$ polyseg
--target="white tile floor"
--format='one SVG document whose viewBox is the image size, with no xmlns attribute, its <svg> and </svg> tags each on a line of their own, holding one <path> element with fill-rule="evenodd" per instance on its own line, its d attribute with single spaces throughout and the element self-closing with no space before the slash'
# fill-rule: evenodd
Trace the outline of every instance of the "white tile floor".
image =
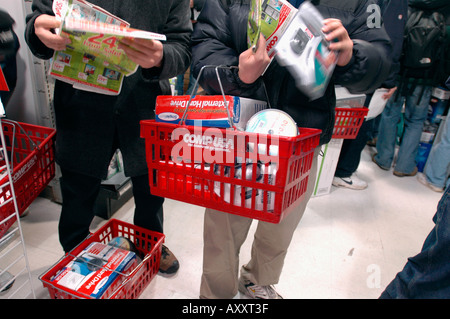
<svg viewBox="0 0 450 319">
<path fill-rule="evenodd" d="M 372 148 L 365 148 L 357 175 L 369 183 L 367 190 L 357 191 L 333 187 L 329 195 L 312 198 L 294 236 L 280 281 L 275 288 L 285 298 L 294 299 L 298 298 L 329 299 L 377 298 L 406 262 L 407 257 L 415 255 L 420 249 L 425 238 L 433 226 L 432 219 L 441 196 L 419 183 L 415 177 L 396 177 L 390 172 L 380 170 L 371 160 Z M 168 200 L 165 205 L 165 221 L 166 243 L 179 259 L 181 266 L 179 272 L 170 278 L 157 275 L 143 293 L 140 298 L 198 298 L 202 261 L 202 240 L 203 208 Z M 60 206 L 44 198 L 38 198 L 30 207 L 30 213 L 21 220 L 36 298 L 48 300 L 49 294 L 38 278 L 64 254 L 58 242 L 57 228 Z M 131 223 L 134 206 L 132 199 L 122 207 L 113 217 Z M 251 232 L 241 251 L 241 262 L 247 262 L 252 238 Z M 106 221 L 96 217 L 93 223 L 93 230 Z"/>
</svg>

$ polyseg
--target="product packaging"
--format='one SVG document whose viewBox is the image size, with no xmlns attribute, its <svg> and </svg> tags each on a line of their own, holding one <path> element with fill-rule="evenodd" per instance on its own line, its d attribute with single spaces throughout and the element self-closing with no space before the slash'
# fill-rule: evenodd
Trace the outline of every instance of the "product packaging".
<svg viewBox="0 0 450 319">
<path fill-rule="evenodd" d="M 337 52 L 328 50 L 329 42 L 325 39 L 325 35 L 322 31 L 323 23 L 324 19 L 318 11 L 309 1 L 305 1 L 299 8 L 296 14 L 281 38 L 275 46 L 276 57 L 280 65 L 284 66 L 288 69 L 295 80 L 297 87 L 313 100 L 323 96 L 335 67 L 338 56 Z"/>
<path fill-rule="evenodd" d="M 233 202 L 234 205 L 247 208 L 252 208 L 252 201 L 254 197 L 255 204 L 254 209 L 260 211 L 264 211 L 264 201 L 266 201 L 266 206 L 265 211 L 269 212 L 274 210 L 275 192 L 265 191 L 259 188 L 245 187 L 242 192 L 242 186 L 235 184 L 216 182 L 214 184 L 214 191 L 215 195 L 223 199 L 227 203 L 231 203 L 231 197 L 232 189 L 234 189 Z M 240 180 L 247 180 L 260 183 L 266 183 L 270 185 L 275 185 L 277 166 L 276 162 L 265 165 L 261 163 L 249 164 L 245 168 L 246 173 L 245 178 L 242 174 L 243 169 L 241 164 L 236 165 L 234 168 L 234 178 Z M 223 176 L 229 177 L 231 172 L 231 167 L 224 166 Z M 255 180 L 253 180 L 253 170 L 256 169 Z M 215 174 L 220 175 L 219 171 L 215 170 Z M 223 196 L 222 193 L 222 187 L 223 189 Z"/>
<path fill-rule="evenodd" d="M 158 96 L 156 100 L 155 115 L 155 121 L 178 124 L 186 111 L 187 113 L 184 124 L 207 127 L 229 128 L 231 118 L 231 125 L 237 129 L 243 131 L 247 122 L 253 115 L 259 111 L 267 108 L 267 102 L 246 98 L 227 95 L 225 97 L 221 95 L 213 96 L 193 96 L 189 104 L 190 95 L 177 96 L 165 95 L 163 96 Z M 227 109 L 225 106 L 225 100 L 227 104 Z"/>
<path fill-rule="evenodd" d="M 52 280 L 55 283 L 93 298 L 100 298 L 105 291 L 112 285 L 116 283 L 121 283 L 124 278 L 123 275 L 128 273 L 137 266 L 136 254 L 133 252 L 102 243 L 94 242 L 88 246 L 65 267 L 58 272 Z"/>
<path fill-rule="evenodd" d="M 249 47 L 256 47 L 261 33 L 263 34 L 266 40 L 266 51 L 271 59 L 276 55 L 275 47 L 278 42 L 294 17 L 297 11 L 287 0 L 273 0 L 269 1 L 265 0 L 252 0 L 248 20 L 247 41 Z"/>
</svg>

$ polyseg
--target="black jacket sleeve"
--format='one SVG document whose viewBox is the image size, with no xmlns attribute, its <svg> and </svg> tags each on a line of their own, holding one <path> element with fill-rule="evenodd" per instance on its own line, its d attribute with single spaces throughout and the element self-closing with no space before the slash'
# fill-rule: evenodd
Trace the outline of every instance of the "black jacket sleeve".
<svg viewBox="0 0 450 319">
<path fill-rule="evenodd" d="M 354 41 L 353 56 L 351 61 L 347 66 L 341 67 L 337 67 L 335 71 L 335 83 L 343 86 L 353 93 L 370 93 L 380 87 L 388 75 L 390 70 L 391 62 L 390 56 L 391 44 L 390 39 L 382 23 L 381 15 L 379 18 L 380 25 L 376 23 L 372 24 L 367 22 L 372 19 L 371 14 L 375 14 L 370 9 L 370 5 L 375 5 L 375 1 L 370 0 L 364 1 L 353 1 L 358 3 L 353 12 L 349 11 L 343 11 L 338 17 L 346 28 L 350 37 Z M 333 17 L 333 6 L 340 7 L 343 1 L 325 1 L 328 3 L 335 3 L 324 9 L 329 9 L 330 17 Z"/>
<path fill-rule="evenodd" d="M 383 12 L 383 20 L 386 31 L 391 39 L 392 49 L 390 52 L 391 66 L 389 75 L 382 86 L 386 88 L 394 88 L 397 84 L 397 77 L 400 70 L 400 58 L 402 53 L 402 49 L 404 36 L 404 30 L 407 19 L 408 11 L 408 0 L 399 0 L 395 1 L 389 1 Z"/>
<path fill-rule="evenodd" d="M 191 38 L 193 59 L 192 70 L 194 77 L 199 79 L 199 82 L 203 89 L 210 94 L 220 94 L 221 90 L 217 78 L 215 69 L 208 66 L 237 66 L 239 54 L 245 50 L 245 47 L 236 47 L 243 41 L 236 38 L 241 36 L 246 37 L 246 29 L 239 34 L 233 27 L 237 27 L 239 25 L 232 20 L 238 18 L 230 12 L 230 8 L 225 4 L 220 1 L 214 0 L 206 1 L 194 27 L 194 31 Z M 258 84 L 246 84 L 241 82 L 237 74 L 237 69 L 219 69 L 218 72 L 224 91 L 228 94 L 234 94 L 239 96 L 243 96 L 242 91 L 252 91 L 258 88 Z"/>
<path fill-rule="evenodd" d="M 37 17 L 42 14 L 46 14 L 54 16 L 52 8 L 53 0 L 41 0 L 39 1 L 33 1 L 32 8 L 33 12 L 26 17 L 25 38 L 27 44 L 32 54 L 39 58 L 44 60 L 49 59 L 53 56 L 54 50 L 51 49 L 45 46 L 35 34 L 34 23 Z"/>
<path fill-rule="evenodd" d="M 376 3 L 372 0 L 361 0 L 347 1 L 327 0 L 320 1 L 317 7 L 325 18 L 331 17 L 340 19 L 354 42 L 353 56 L 349 64 L 343 67 L 337 67 L 334 76 L 335 83 L 347 87 L 351 93 L 369 93 L 380 87 L 388 75 L 391 63 L 389 56 L 391 45 L 389 37 L 381 23 L 377 28 L 370 27 L 367 22 L 370 17 L 371 12 L 367 10 L 368 6 Z M 238 65 L 238 58 L 240 53 L 247 49 L 246 44 L 246 25 L 247 13 L 240 13 L 243 1 L 232 1 L 225 7 L 226 1 L 211 0 L 206 2 L 196 24 L 192 38 L 193 52 L 193 70 L 194 76 L 198 76 L 202 65 L 217 65 L 219 60 L 221 65 Z M 242 96 L 243 92 L 246 96 L 260 95 L 262 82 L 260 80 L 250 85 L 242 83 L 237 75 L 237 70 L 220 72 L 225 91 Z M 202 86 L 208 93 L 220 93 L 217 81 L 211 80 L 217 78 L 213 75 L 214 70 L 203 70 L 204 78 L 210 80 L 198 79 Z"/>
</svg>

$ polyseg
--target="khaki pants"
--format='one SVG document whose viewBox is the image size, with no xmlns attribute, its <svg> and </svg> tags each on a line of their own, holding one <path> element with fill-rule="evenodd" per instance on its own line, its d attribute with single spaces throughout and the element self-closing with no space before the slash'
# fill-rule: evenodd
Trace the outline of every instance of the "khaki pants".
<svg viewBox="0 0 450 319">
<path fill-rule="evenodd" d="M 203 272 L 201 280 L 200 297 L 210 299 L 216 298 L 229 299 L 234 297 L 238 293 L 239 273 L 239 251 L 248 234 L 253 219 L 210 209 L 206 209 L 204 220 L 204 239 Z M 304 200 L 278 224 L 259 221 L 256 229 L 252 246 L 251 259 L 241 270 L 241 276 L 258 285 L 264 286 L 278 283 L 283 266 L 285 257 L 294 232 L 302 217 L 313 191 L 317 173 L 317 158 L 321 147 L 317 147 L 315 151 Z"/>
</svg>

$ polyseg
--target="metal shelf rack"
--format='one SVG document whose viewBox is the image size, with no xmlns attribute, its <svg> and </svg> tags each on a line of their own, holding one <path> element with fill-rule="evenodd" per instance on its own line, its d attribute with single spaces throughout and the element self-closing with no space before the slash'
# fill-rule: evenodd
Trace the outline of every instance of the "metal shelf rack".
<svg viewBox="0 0 450 319">
<path fill-rule="evenodd" d="M 0 210 L 6 211 L 10 211 L 9 206 L 13 203 L 14 210 L 5 216 L 1 216 L 0 227 L 3 227 L 3 235 L 0 235 L 0 299 L 23 299 L 36 298 L 32 282 L 32 278 L 27 255 L 20 219 L 16 195 L 15 195 L 12 171 L 6 148 L 6 142 L 4 132 L 0 129 L 0 134 L 1 141 L 0 150 L 0 157 L 5 160 L 3 164 L 0 168 L 0 179 L 2 182 L 0 189 L 2 189 L 9 186 L 11 195 L 8 199 L 0 201 Z M 0 127 L 2 127 L 2 122 L 6 116 L 0 99 Z M 11 225 L 6 230 L 7 225 Z M 9 177 L 5 180 L 6 175 Z"/>
</svg>

